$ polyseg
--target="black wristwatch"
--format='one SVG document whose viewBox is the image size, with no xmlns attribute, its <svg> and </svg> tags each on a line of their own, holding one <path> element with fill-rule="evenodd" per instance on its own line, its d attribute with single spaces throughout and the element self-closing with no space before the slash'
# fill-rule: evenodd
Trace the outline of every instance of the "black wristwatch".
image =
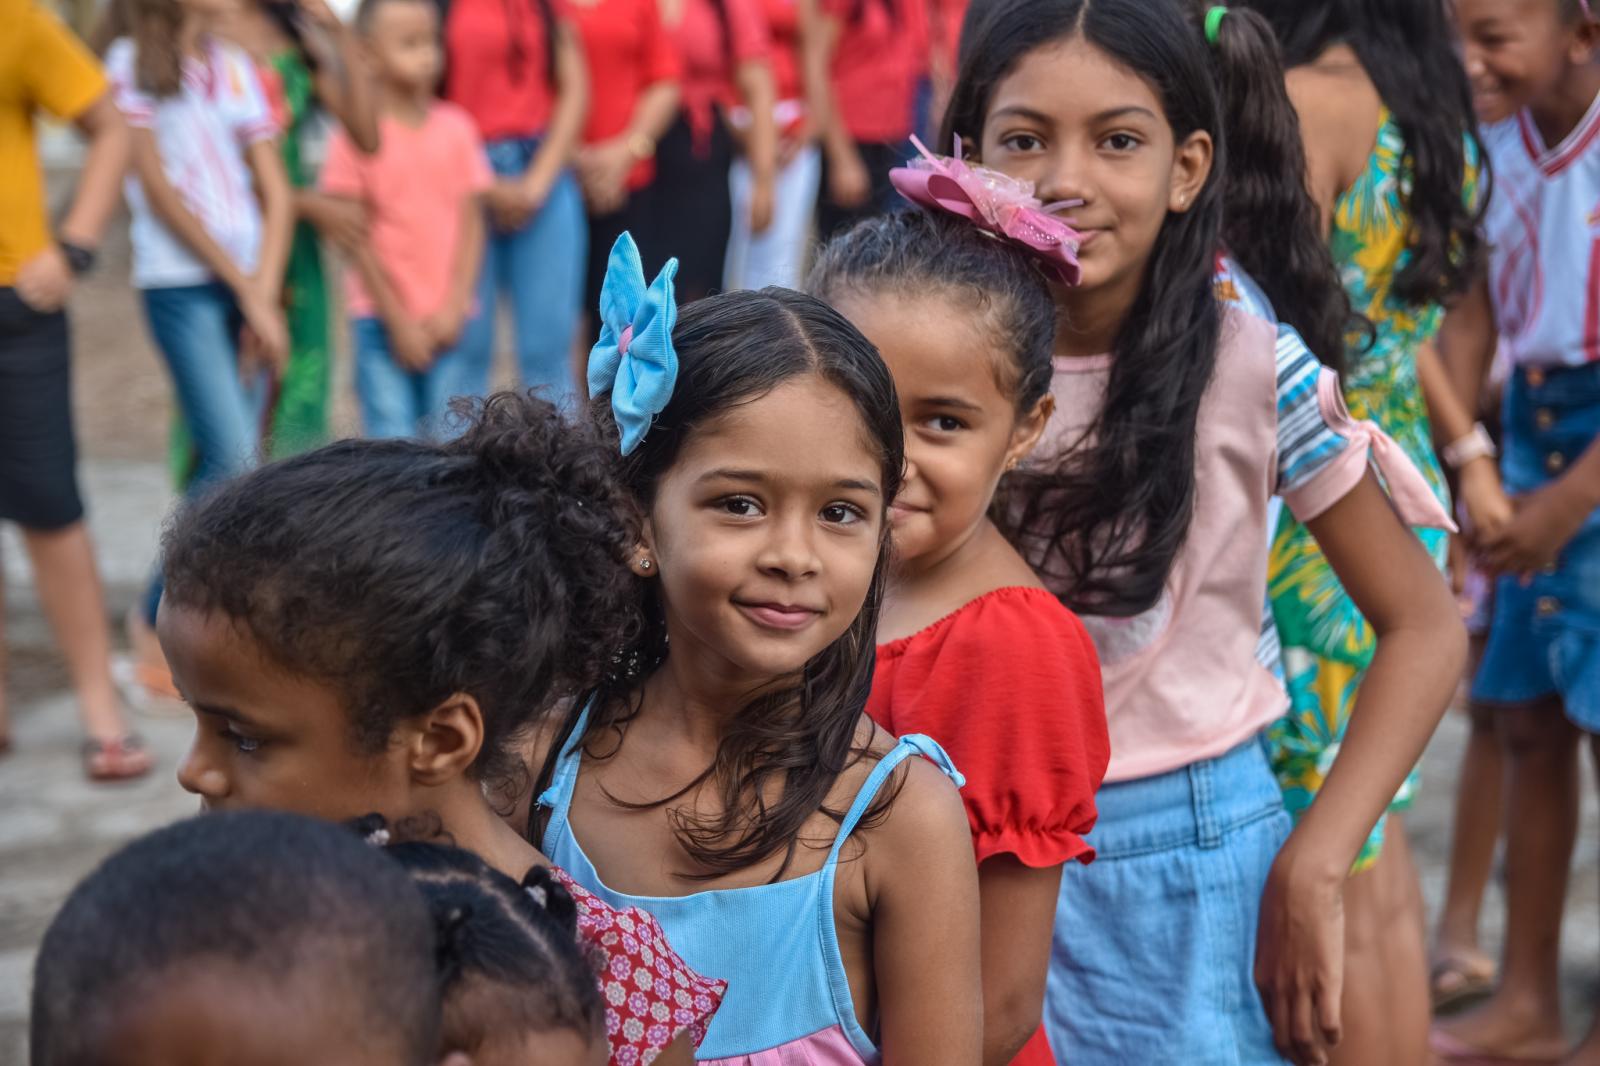
<svg viewBox="0 0 1600 1066">
<path fill-rule="evenodd" d="M 57 243 L 73 274 L 77 277 L 81 277 L 93 269 L 96 259 L 96 252 L 92 249 L 64 240 L 57 239 Z"/>
</svg>

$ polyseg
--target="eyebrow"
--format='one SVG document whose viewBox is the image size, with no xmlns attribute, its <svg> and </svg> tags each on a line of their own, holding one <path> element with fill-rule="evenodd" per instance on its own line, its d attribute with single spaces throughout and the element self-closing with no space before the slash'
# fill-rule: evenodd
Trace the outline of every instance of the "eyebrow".
<svg viewBox="0 0 1600 1066">
<path fill-rule="evenodd" d="M 191 700 L 190 704 L 194 709 L 206 714 L 220 717 L 239 724 L 254 728 L 259 728 L 259 723 L 236 709 L 228 707 L 203 703 Z"/>
<path fill-rule="evenodd" d="M 762 483 L 770 479 L 764 473 L 754 470 L 727 468 L 718 468 L 703 474 L 696 480 L 701 483 L 719 480 L 729 480 Z M 834 488 L 864 491 L 881 496 L 881 490 L 875 482 L 861 479 L 841 479 L 833 483 Z"/>
<path fill-rule="evenodd" d="M 933 396 L 918 398 L 917 402 L 922 405 L 932 407 L 944 407 L 976 412 L 982 412 L 981 406 L 968 400 L 952 396 Z"/>
<path fill-rule="evenodd" d="M 1051 117 L 1038 110 L 1022 105 L 1010 105 L 995 110 L 990 117 L 1013 116 L 1036 122 L 1043 125 L 1053 124 Z M 1138 105 L 1128 105 L 1101 111 L 1090 117 L 1091 122 L 1097 123 L 1108 121 L 1128 114 L 1140 114 L 1159 121 L 1159 116 L 1148 108 Z"/>
</svg>

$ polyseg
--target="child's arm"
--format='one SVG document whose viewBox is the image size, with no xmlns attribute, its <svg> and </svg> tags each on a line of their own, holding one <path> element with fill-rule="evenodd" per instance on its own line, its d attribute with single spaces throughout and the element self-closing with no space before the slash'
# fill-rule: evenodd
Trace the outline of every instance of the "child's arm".
<svg viewBox="0 0 1600 1066">
<path fill-rule="evenodd" d="M 345 130 L 354 146 L 367 155 L 375 153 L 380 145 L 375 90 L 363 59 L 357 37 L 331 10 L 324 0 L 296 0 L 309 31 L 304 34 L 306 46 L 316 60 L 315 90 L 320 102 Z"/>
<path fill-rule="evenodd" d="M 837 14 L 819 10 L 817 31 L 802 38 L 802 57 L 809 111 L 819 132 L 828 170 L 828 195 L 833 202 L 842 207 L 855 207 L 865 203 L 870 195 L 870 176 L 858 149 L 834 106 L 831 77 L 832 58 L 843 31 L 843 21 Z"/>
<path fill-rule="evenodd" d="M 443 306 L 423 319 L 420 326 L 434 352 L 450 348 L 457 342 L 473 305 L 485 247 L 485 233 L 483 195 L 479 193 L 463 197 L 460 208 L 461 219 L 454 263 L 452 267 L 449 292 Z"/>
<path fill-rule="evenodd" d="M 261 242 L 254 282 L 271 302 L 276 303 L 282 299 L 282 288 L 293 231 L 295 214 L 293 192 L 275 140 L 256 140 L 245 149 L 245 158 L 254 178 L 255 189 L 262 206 L 262 225 Z"/>
<path fill-rule="evenodd" d="M 1007 1066 L 1037 1030 L 1041 1018 L 1062 866 L 1034 868 L 1025 865 L 1013 855 L 1000 853 L 983 862 L 978 871 L 981 924 L 981 962 L 983 1005 L 983 1063 L 987 1066 Z"/>
<path fill-rule="evenodd" d="M 744 151 L 753 179 L 749 212 L 749 226 L 752 233 L 763 233 L 771 223 L 774 204 L 778 149 L 777 127 L 774 111 L 776 104 L 776 88 L 770 65 L 764 60 L 740 62 L 734 74 L 740 95 L 751 114 L 751 126 L 744 139 Z"/>
<path fill-rule="evenodd" d="M 884 822 L 872 834 L 866 850 L 869 898 L 872 902 L 872 936 L 881 1047 L 885 1066 L 973 1066 L 981 1060 L 983 1019 L 980 969 L 978 884 L 969 827 L 956 788 L 934 767 L 917 758 L 908 760 L 904 784 Z"/>
<path fill-rule="evenodd" d="M 1417 539 L 1403 524 L 1370 471 L 1355 488 L 1307 525 L 1339 579 L 1377 635 L 1377 649 L 1360 687 L 1338 755 L 1322 789 L 1276 859 L 1263 896 L 1255 974 L 1281 1050 L 1300 1063 L 1324 1062 L 1326 1046 L 1336 1043 L 1340 1033 L 1344 946 L 1342 890 L 1361 846 L 1425 748 L 1458 683 L 1466 660 L 1466 637 L 1448 587 Z"/>
<path fill-rule="evenodd" d="M 134 128 L 132 132 L 133 165 L 147 201 L 156 218 L 194 253 L 207 268 L 234 293 L 247 323 L 267 353 L 287 351 L 287 331 L 281 308 L 246 276 L 186 206 L 165 175 L 154 133 L 150 128 Z"/>
<path fill-rule="evenodd" d="M 387 333 L 391 355 L 405 369 L 420 373 L 433 364 L 435 353 L 427 333 L 405 308 L 397 290 L 368 240 L 362 240 L 350 254 L 349 264 L 356 269 Z"/>
<path fill-rule="evenodd" d="M 1495 351 L 1498 333 L 1486 280 L 1481 278 L 1446 314 L 1435 342 L 1437 357 L 1428 345 L 1418 354 L 1419 376 L 1438 440 L 1444 447 L 1470 434 L 1475 420 L 1472 415 L 1486 382 Z M 1485 456 L 1469 462 L 1460 469 L 1460 494 L 1467 513 L 1468 535 L 1480 545 L 1499 539 L 1513 518 L 1513 507 L 1502 486 L 1494 458 Z"/>
<path fill-rule="evenodd" d="M 575 157 L 589 106 L 589 77 L 582 47 L 571 25 L 559 18 L 555 25 L 555 105 L 543 139 L 525 172 L 518 178 L 498 181 L 488 199 L 498 227 L 507 230 L 519 229 L 541 209 L 558 179 Z"/>
</svg>

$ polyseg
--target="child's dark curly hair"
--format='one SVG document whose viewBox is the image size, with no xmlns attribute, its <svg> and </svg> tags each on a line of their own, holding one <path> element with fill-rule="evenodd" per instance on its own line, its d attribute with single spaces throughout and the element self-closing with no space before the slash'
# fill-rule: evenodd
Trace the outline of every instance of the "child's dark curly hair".
<svg viewBox="0 0 1600 1066">
<path fill-rule="evenodd" d="M 632 502 L 615 481 L 613 454 L 591 426 L 571 424 L 552 405 L 529 394 L 503 393 L 457 409 L 469 422 L 463 436 L 448 442 L 346 440 L 258 469 L 184 509 L 168 527 L 163 548 L 166 600 L 171 605 L 223 614 L 243 627 L 273 663 L 341 690 L 351 716 L 354 742 L 371 751 L 382 747 L 400 721 L 424 713 L 457 692 L 471 695 L 483 709 L 485 737 L 472 771 L 479 780 L 502 780 L 522 766 L 514 745 L 550 706 L 598 683 L 611 651 L 632 641 L 639 628 L 639 594 L 623 560 L 636 541 Z"/>
<path fill-rule="evenodd" d="M 534 866 L 520 884 L 468 851 L 437 843 L 407 841 L 384 849 L 409 872 L 433 915 L 437 934 L 438 973 L 443 999 L 441 1052 L 476 1052 L 486 1040 L 524 1032 L 572 1030 L 588 1041 L 605 1040 L 605 1012 L 595 977 L 577 945 L 577 905 L 546 867 Z"/>
</svg>

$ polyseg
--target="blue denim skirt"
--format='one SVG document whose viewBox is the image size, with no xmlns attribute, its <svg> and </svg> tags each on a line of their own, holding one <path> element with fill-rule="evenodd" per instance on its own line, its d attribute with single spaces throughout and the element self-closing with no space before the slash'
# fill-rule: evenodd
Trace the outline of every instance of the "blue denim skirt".
<svg viewBox="0 0 1600 1066">
<path fill-rule="evenodd" d="M 1091 865 L 1068 864 L 1064 872 L 1055 925 L 1043 1020 L 1057 1061 L 1079 1066 L 1180 1063 L 1190 1066 L 1234 1066 L 1281 1063 L 1253 977 L 1258 914 L 1268 871 L 1292 826 L 1261 740 L 1253 739 L 1220 756 L 1152 777 L 1105 785 L 1097 796 L 1099 821 L 1088 839 L 1098 853 Z"/>
<path fill-rule="evenodd" d="M 1490 635 L 1472 691 L 1473 699 L 1490 703 L 1525 703 L 1559 695 L 1572 722 L 1590 733 L 1600 733 L 1600 513 L 1597 509 L 1559 555 L 1555 565 L 1535 574 L 1526 586 L 1514 575 L 1497 579 Z M 1504 404 L 1504 445 L 1500 466 L 1505 489 L 1513 495 L 1537 490 L 1562 474 L 1600 435 L 1600 362 L 1577 368 L 1518 368 L 1508 382 Z"/>
</svg>

